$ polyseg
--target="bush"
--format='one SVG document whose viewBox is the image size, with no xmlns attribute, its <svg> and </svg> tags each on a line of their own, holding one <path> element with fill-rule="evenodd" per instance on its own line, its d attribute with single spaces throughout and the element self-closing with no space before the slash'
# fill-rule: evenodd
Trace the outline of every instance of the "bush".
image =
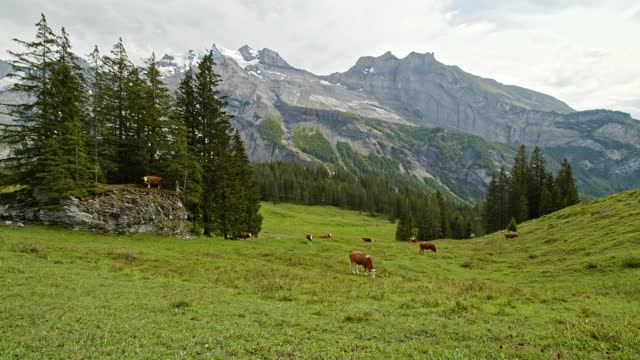
<svg viewBox="0 0 640 360">
<path fill-rule="evenodd" d="M 517 223 L 514 217 L 512 217 L 507 227 L 508 232 L 509 231 L 516 232 L 517 230 Z"/>
</svg>

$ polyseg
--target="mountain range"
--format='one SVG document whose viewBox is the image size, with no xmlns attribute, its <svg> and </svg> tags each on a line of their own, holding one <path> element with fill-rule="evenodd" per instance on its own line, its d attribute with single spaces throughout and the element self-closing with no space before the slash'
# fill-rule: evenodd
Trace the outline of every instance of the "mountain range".
<svg viewBox="0 0 640 360">
<path fill-rule="evenodd" d="M 226 97 L 234 126 L 241 131 L 250 160 L 256 162 L 287 160 L 319 164 L 328 168 L 344 167 L 354 173 L 385 176 L 400 182 L 444 190 L 462 199 L 478 200 L 484 192 L 492 174 L 503 164 L 508 166 L 518 145 L 540 146 L 553 168 L 566 157 L 571 162 L 581 196 L 588 198 L 640 186 L 640 122 L 625 113 L 606 110 L 576 111 L 562 101 L 538 92 L 470 74 L 457 67 L 439 63 L 433 53 L 412 53 L 401 59 L 389 52 L 377 57 L 363 56 L 347 71 L 323 76 L 293 67 L 275 51 L 266 48 L 258 51 L 246 45 L 235 51 L 214 45 L 215 70 L 223 79 L 220 90 Z M 169 88 L 174 91 L 187 70 L 196 65 L 204 52 L 191 50 L 184 53 L 164 54 L 158 63 Z M 7 91 L 9 66 L 0 60 L 0 103 L 12 97 Z"/>
</svg>

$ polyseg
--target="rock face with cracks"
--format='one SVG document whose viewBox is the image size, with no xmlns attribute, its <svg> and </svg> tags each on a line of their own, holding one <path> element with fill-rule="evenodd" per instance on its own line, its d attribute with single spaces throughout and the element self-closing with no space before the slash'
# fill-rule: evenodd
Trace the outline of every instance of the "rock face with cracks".
<svg viewBox="0 0 640 360">
<path fill-rule="evenodd" d="M 87 199 L 72 198 L 62 201 L 60 205 L 52 208 L 37 208 L 21 204 L 0 205 L 0 217 L 6 224 L 37 223 L 59 226 L 76 230 L 81 230 L 120 234 L 151 233 L 168 236 L 183 235 L 188 231 L 187 212 L 176 193 L 172 191 L 121 186 L 111 186 L 103 194 Z"/>
</svg>

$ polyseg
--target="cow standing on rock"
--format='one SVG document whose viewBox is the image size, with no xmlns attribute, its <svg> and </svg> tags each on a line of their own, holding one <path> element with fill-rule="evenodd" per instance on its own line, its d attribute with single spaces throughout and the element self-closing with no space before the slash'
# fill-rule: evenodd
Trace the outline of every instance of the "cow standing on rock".
<svg viewBox="0 0 640 360">
<path fill-rule="evenodd" d="M 162 178 L 158 176 L 143 176 L 142 179 L 145 184 L 147 184 L 147 187 L 150 188 L 151 186 L 151 184 L 157 184 L 158 189 L 160 189 L 161 185 L 161 182 Z"/>
</svg>

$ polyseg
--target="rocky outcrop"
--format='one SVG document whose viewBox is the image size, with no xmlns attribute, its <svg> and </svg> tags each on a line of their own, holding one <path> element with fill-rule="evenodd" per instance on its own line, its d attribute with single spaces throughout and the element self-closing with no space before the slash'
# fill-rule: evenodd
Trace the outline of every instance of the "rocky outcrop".
<svg viewBox="0 0 640 360">
<path fill-rule="evenodd" d="M 185 234 L 188 230 L 187 213 L 179 198 L 175 192 L 154 189 L 138 188 L 123 186 L 110 186 L 103 194 L 87 199 L 72 198 L 65 200 L 58 206 L 51 208 L 38 208 L 22 204 L 0 205 L 0 219 L 8 225 L 26 223 L 39 223 L 64 227 L 76 230 L 81 230 L 120 234 L 151 233 L 168 236 Z"/>
</svg>

